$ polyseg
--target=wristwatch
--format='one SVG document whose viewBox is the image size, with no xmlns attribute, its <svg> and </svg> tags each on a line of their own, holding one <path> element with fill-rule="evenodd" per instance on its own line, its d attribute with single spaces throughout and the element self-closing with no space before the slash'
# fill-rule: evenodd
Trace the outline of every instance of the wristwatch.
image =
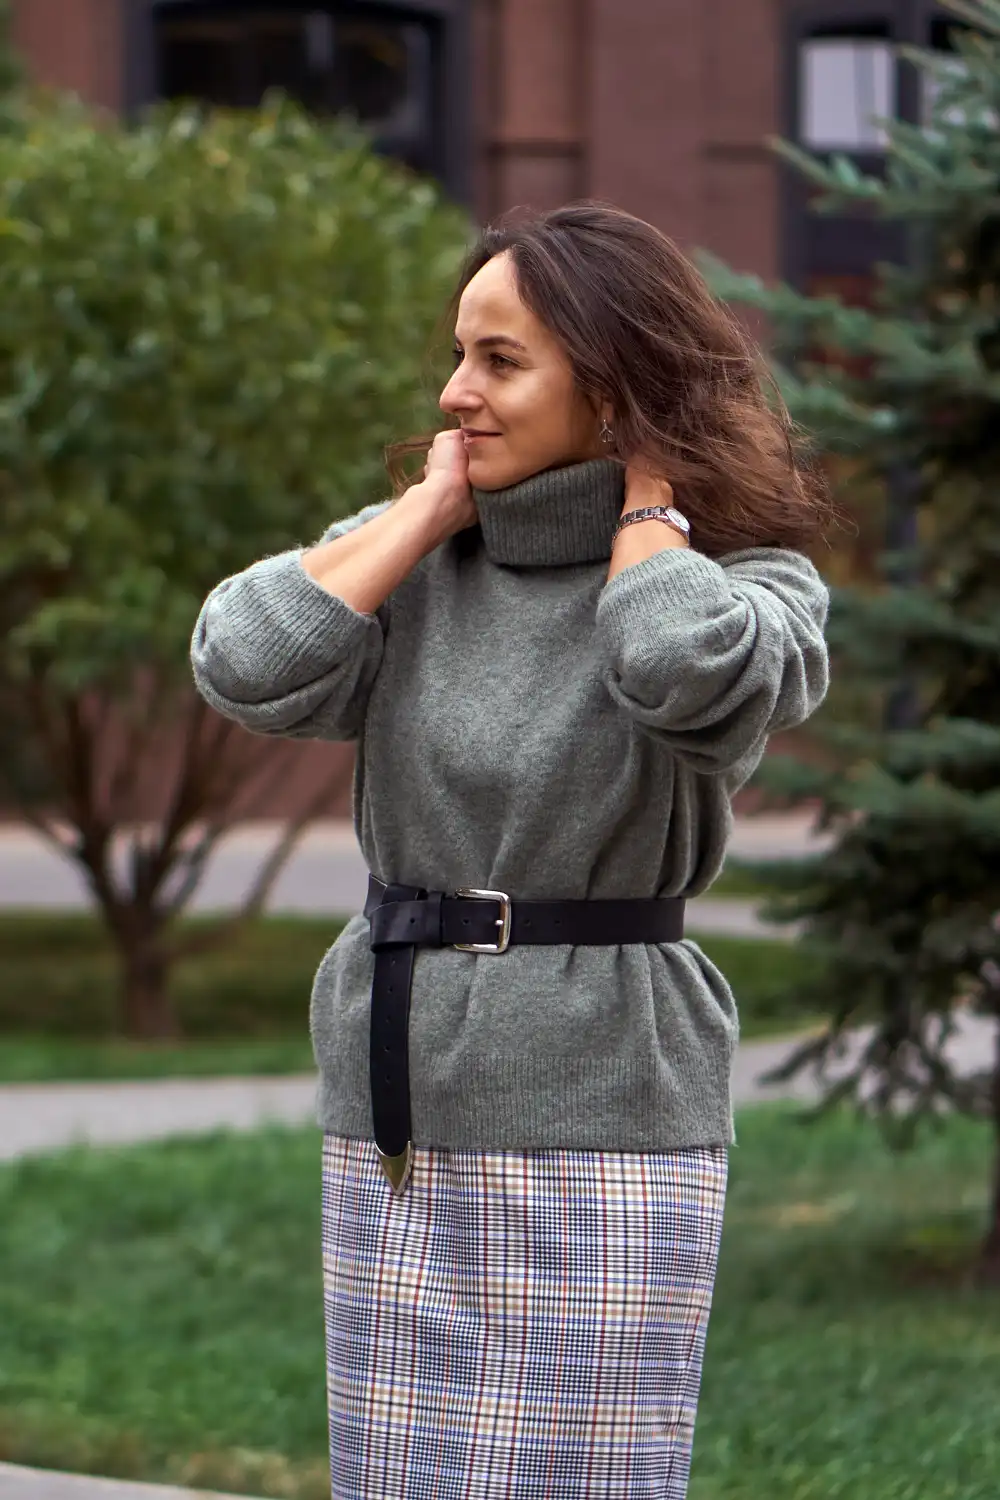
<svg viewBox="0 0 1000 1500">
<path fill-rule="evenodd" d="M 690 524 L 687 518 L 673 506 L 653 506 L 637 508 L 622 515 L 612 535 L 612 546 L 622 528 L 639 520 L 656 519 L 672 527 L 686 537 L 690 536 Z"/>
</svg>

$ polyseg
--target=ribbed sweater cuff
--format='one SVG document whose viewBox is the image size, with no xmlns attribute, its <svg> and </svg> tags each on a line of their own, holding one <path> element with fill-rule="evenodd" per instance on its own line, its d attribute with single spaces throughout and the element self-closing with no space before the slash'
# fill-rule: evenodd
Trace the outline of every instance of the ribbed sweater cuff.
<svg viewBox="0 0 1000 1500">
<path fill-rule="evenodd" d="M 253 663 L 256 678 L 283 684 L 305 681 L 328 668 L 332 639 L 349 652 L 372 625 L 372 617 L 359 613 L 338 596 L 329 592 L 305 571 L 301 563 L 301 549 L 266 558 L 246 573 L 225 601 L 226 627 L 241 656 Z"/>
</svg>

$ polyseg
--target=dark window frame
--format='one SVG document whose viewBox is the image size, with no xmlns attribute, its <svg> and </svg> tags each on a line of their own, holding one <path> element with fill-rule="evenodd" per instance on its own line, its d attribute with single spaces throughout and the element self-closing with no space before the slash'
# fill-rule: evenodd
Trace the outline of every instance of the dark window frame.
<svg viewBox="0 0 1000 1500">
<path fill-rule="evenodd" d="M 871 36 L 879 26 L 891 42 L 909 41 L 929 47 L 933 26 L 958 21 L 933 0 L 786 0 L 781 41 L 783 53 L 781 116 L 781 135 L 788 140 L 798 141 L 800 113 L 799 82 L 799 52 L 802 43 L 817 36 Z M 781 278 L 802 289 L 811 275 L 856 274 L 862 264 L 899 259 L 904 254 L 902 235 L 893 232 L 896 226 L 860 221 L 839 220 L 843 245 L 857 252 L 855 261 L 847 254 L 840 260 L 836 253 L 836 221 L 807 213 L 808 185 L 786 163 L 779 163 Z M 897 117 L 917 123 L 920 117 L 920 80 L 916 69 L 906 62 L 898 63 L 896 98 Z M 867 151 L 823 152 L 808 148 L 816 156 L 848 155 L 864 172 L 877 173 L 882 169 L 883 153 Z M 815 259 L 810 248 L 821 232 L 830 261 Z"/>
<path fill-rule="evenodd" d="M 431 23 L 437 33 L 432 91 L 434 102 L 432 170 L 452 199 L 468 207 L 472 204 L 471 97 L 469 70 L 471 47 L 468 7 L 463 0 L 337 0 L 333 3 L 312 5 L 303 0 L 301 11 L 329 8 L 347 19 L 419 20 Z M 187 0 L 123 0 L 125 31 L 123 95 L 125 116 L 136 119 L 148 105 L 160 98 L 156 59 L 155 12 L 183 13 Z M 232 0 L 232 9 L 274 9 L 275 0 Z"/>
</svg>

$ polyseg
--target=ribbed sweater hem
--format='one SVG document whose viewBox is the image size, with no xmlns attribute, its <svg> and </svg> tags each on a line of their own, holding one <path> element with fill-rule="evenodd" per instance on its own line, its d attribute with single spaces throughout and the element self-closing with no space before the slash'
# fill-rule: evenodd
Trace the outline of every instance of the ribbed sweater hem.
<svg viewBox="0 0 1000 1500">
<path fill-rule="evenodd" d="M 698 1071 L 686 1069 L 680 1083 L 667 1079 L 655 1060 L 621 1059 L 586 1061 L 526 1056 L 477 1058 L 461 1066 L 459 1085 L 452 1060 L 447 1089 L 429 1079 L 421 1089 L 410 1082 L 414 1145 L 455 1150 L 591 1150 L 659 1152 L 699 1145 L 735 1144 L 728 1058 L 712 1054 Z M 339 1098 L 320 1068 L 316 1118 L 325 1133 L 363 1139 L 373 1138 L 370 1097 L 367 1089 Z M 341 1076 L 368 1079 L 368 1051 L 342 1059 Z M 434 1120 L 433 1130 L 423 1128 L 423 1120 Z"/>
</svg>

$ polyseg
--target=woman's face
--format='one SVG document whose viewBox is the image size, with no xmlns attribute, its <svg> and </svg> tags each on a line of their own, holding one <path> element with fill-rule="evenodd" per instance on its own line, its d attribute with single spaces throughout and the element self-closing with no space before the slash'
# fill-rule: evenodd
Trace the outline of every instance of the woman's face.
<svg viewBox="0 0 1000 1500">
<path fill-rule="evenodd" d="M 484 491 L 505 488 L 543 470 L 602 456 L 605 451 L 599 439 L 600 416 L 575 386 L 569 363 L 555 338 L 518 298 L 511 258 L 505 253 L 492 258 L 472 279 L 461 297 L 455 330 L 456 370 L 440 396 L 441 410 L 458 418 L 466 439 L 471 485 Z"/>
</svg>

